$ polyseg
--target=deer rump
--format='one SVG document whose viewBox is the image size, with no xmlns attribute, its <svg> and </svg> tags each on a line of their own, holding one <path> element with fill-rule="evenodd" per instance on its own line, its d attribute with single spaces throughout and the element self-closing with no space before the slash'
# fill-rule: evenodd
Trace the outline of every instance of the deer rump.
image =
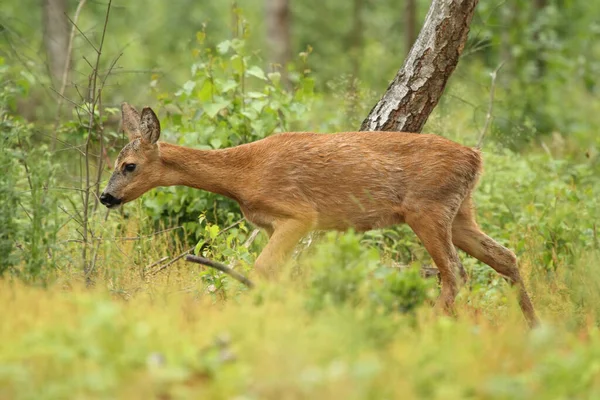
<svg viewBox="0 0 600 400">
<path fill-rule="evenodd" d="M 436 210 L 443 225 L 449 224 L 465 198 L 473 188 L 481 171 L 482 164 L 480 152 L 436 135 L 392 132 L 348 132 L 332 134 L 300 133 L 285 133 L 274 135 L 262 140 L 233 148 L 244 154 L 231 154 L 237 159 L 251 160 L 246 166 L 246 173 L 241 177 L 247 189 L 235 196 L 247 218 L 258 225 L 269 230 L 272 221 L 281 218 L 290 218 L 314 221 L 313 229 L 326 230 L 344 230 L 350 228 L 362 231 L 403 223 L 407 215 L 417 214 L 422 210 Z"/>
</svg>

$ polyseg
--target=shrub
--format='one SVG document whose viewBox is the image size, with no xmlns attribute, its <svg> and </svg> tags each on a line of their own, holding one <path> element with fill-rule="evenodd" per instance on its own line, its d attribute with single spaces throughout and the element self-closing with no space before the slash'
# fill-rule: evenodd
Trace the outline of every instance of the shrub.
<svg viewBox="0 0 600 400">
<path fill-rule="evenodd" d="M 33 142 L 32 138 L 34 131 L 32 125 L 13 115 L 11 111 L 16 97 L 26 93 L 28 86 L 23 82 L 9 80 L 0 90 L 0 164 L 4 172 L 0 176 L 0 243 L 0 276 L 8 271 L 27 280 L 38 278 L 48 271 L 45 267 L 54 265 L 53 250 L 59 223 L 54 185 L 54 174 L 55 168 L 45 145 Z M 0 61 L 0 80 L 6 76 L 7 66 Z"/>
<path fill-rule="evenodd" d="M 281 75 L 278 71 L 268 72 L 259 66 L 262 62 L 256 55 L 248 53 L 245 37 L 226 40 L 211 48 L 204 45 L 205 37 L 204 31 L 197 34 L 199 48 L 194 51 L 196 61 L 191 68 L 191 77 L 175 94 L 174 100 L 168 93 L 155 93 L 167 114 L 162 117 L 164 139 L 181 145 L 203 149 L 216 149 L 234 146 L 263 138 L 275 132 L 291 130 L 309 107 L 313 88 L 313 80 L 305 73 L 289 73 L 292 89 L 288 89 L 281 80 Z M 196 218 L 203 213 L 209 221 L 225 226 L 240 218 L 240 212 L 234 201 L 207 192 L 186 188 L 161 188 L 145 198 L 143 202 L 155 219 L 166 219 L 168 224 L 184 225 L 197 239 L 202 232 Z M 301 53 L 302 60 L 307 57 L 309 53 Z M 157 82 L 153 81 L 152 86 L 156 88 Z"/>
</svg>

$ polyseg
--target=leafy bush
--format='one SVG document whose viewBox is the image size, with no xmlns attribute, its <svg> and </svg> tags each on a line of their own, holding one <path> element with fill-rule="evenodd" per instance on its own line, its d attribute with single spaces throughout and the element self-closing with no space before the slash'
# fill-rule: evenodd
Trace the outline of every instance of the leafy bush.
<svg viewBox="0 0 600 400">
<path fill-rule="evenodd" d="M 37 143 L 33 140 L 34 126 L 11 114 L 11 109 L 16 97 L 26 93 L 27 86 L 13 81 L 8 81 L 0 90 L 0 165 L 4 172 L 0 176 L 0 243 L 0 276 L 8 271 L 26 279 L 33 279 L 47 272 L 46 268 L 54 265 L 53 249 L 58 229 L 59 220 L 57 209 L 54 175 L 55 168 L 48 153 L 48 149 L 45 145 Z M 0 63 L 0 80 L 4 77 L 7 69 L 6 65 Z"/>
<path fill-rule="evenodd" d="M 414 311 L 419 306 L 431 298 L 433 285 L 433 281 L 422 278 L 418 264 L 409 268 L 400 271 L 396 268 L 386 268 L 379 272 L 383 279 L 380 290 L 374 292 L 372 297 L 381 304 L 386 311 L 391 312 L 398 312 L 405 313 Z"/>
<path fill-rule="evenodd" d="M 600 33 L 595 18 L 599 10 L 597 2 L 582 2 L 574 7 L 556 2 L 536 2 L 517 0 L 510 5 L 499 7 L 494 2 L 483 2 L 478 5 L 478 13 L 487 16 L 481 20 L 474 20 L 470 42 L 487 66 L 483 68 L 477 62 L 468 66 L 469 71 L 477 76 L 474 80 L 480 82 L 489 82 L 489 72 L 503 63 L 503 67 L 498 74 L 494 118 L 494 133 L 505 143 L 516 149 L 534 138 L 558 132 L 565 135 L 582 135 L 589 136 L 589 132 L 598 129 L 597 121 L 590 117 L 599 111 L 594 100 L 598 94 L 597 76 L 600 69 L 597 41 Z M 482 106 L 479 113 L 483 119 L 487 106 Z M 568 21 L 578 20 L 577 25 Z M 489 93 L 489 84 L 484 90 Z"/>
<path fill-rule="evenodd" d="M 309 108 L 313 87 L 313 79 L 304 73 L 290 73 L 289 77 L 294 88 L 289 90 L 281 81 L 281 75 L 278 71 L 268 72 L 259 66 L 263 62 L 255 55 L 248 52 L 245 37 L 223 41 L 214 48 L 204 46 L 205 32 L 198 32 L 197 39 L 200 47 L 193 52 L 196 59 L 191 68 L 191 78 L 175 94 L 174 99 L 166 93 L 155 93 L 167 114 L 162 116 L 163 140 L 177 143 L 181 145 L 208 150 L 234 146 L 263 138 L 275 132 L 291 130 Z M 195 233 L 197 238 L 201 231 L 196 219 L 203 213 L 209 221 L 225 226 L 240 218 L 239 209 L 233 201 L 207 192 L 178 187 L 161 189 L 144 198 L 144 203 L 154 219 L 165 218 L 171 224 L 184 225 L 189 233 Z M 309 53 L 304 53 L 300 56 L 305 60 Z M 155 80 L 151 86 L 158 85 Z"/>
<path fill-rule="evenodd" d="M 307 262 L 310 266 L 308 274 L 309 278 L 309 289 L 308 304 L 309 308 L 317 310 L 327 306 L 338 306 L 343 305 L 355 307 L 361 304 L 374 309 L 381 308 L 387 312 L 409 312 L 414 310 L 428 299 L 431 293 L 432 283 L 422 278 L 418 269 L 412 268 L 403 271 L 397 268 L 382 265 L 379 251 L 374 247 L 367 247 L 361 243 L 361 235 L 350 232 L 342 234 L 331 232 L 326 234 L 322 242 L 317 245 Z"/>
<path fill-rule="evenodd" d="M 218 225 L 208 222 L 202 214 L 199 220 L 200 229 L 199 234 L 202 238 L 195 247 L 194 252 L 210 259 L 226 262 L 234 267 L 241 267 L 247 271 L 249 266 L 253 264 L 256 255 L 250 247 L 255 238 L 251 238 L 251 233 L 248 226 L 244 221 L 240 221 L 229 226 L 222 228 Z M 212 268 L 203 268 L 199 274 L 208 293 L 221 298 L 227 298 L 230 278 L 226 275 Z"/>
</svg>

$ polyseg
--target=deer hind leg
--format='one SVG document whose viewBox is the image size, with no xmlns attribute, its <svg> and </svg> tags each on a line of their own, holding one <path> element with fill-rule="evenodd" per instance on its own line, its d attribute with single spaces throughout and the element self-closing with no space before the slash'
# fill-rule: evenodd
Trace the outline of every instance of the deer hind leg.
<svg viewBox="0 0 600 400">
<path fill-rule="evenodd" d="M 512 286 L 517 286 L 519 291 L 519 305 L 524 315 L 530 326 L 537 326 L 538 320 L 529 296 L 525 287 L 518 268 L 516 255 L 510 250 L 498 243 L 481 231 L 476 222 L 473 211 L 471 199 L 467 197 L 461 206 L 453 222 L 452 229 L 452 236 L 454 244 L 463 251 L 491 267 L 498 273 L 509 280 Z"/>
<path fill-rule="evenodd" d="M 455 211 L 447 209 L 442 206 L 435 211 L 427 212 L 421 212 L 406 219 L 406 221 L 411 228 L 419 238 L 435 263 L 440 273 L 441 284 L 442 288 L 436 306 L 442 307 L 447 312 L 451 312 L 455 298 L 459 290 L 459 281 L 463 276 L 464 270 L 452 241 L 451 224 Z"/>
<path fill-rule="evenodd" d="M 267 244 L 255 262 L 255 269 L 261 278 L 272 278 L 276 276 L 277 269 L 289 259 L 298 241 L 310 231 L 313 225 L 312 223 L 293 219 L 287 219 L 274 222 L 272 228 L 268 233 L 270 238 Z"/>
</svg>

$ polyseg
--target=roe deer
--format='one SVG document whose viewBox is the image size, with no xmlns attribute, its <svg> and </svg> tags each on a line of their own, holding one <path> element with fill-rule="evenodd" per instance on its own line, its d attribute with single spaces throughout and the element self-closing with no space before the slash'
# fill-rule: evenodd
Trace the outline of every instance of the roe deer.
<svg viewBox="0 0 600 400">
<path fill-rule="evenodd" d="M 265 230 L 269 237 L 268 243 L 255 262 L 255 270 L 263 276 L 268 276 L 289 257 L 298 241 L 311 230 L 342 230 L 350 228 L 363 231 L 406 222 L 423 243 L 439 270 L 442 287 L 438 305 L 450 311 L 462 280 L 466 280 L 466 273 L 458 257 L 455 246 L 490 266 L 519 289 L 519 304 L 530 326 L 538 321 L 518 269 L 515 254 L 483 233 L 475 221 L 471 194 L 482 168 L 480 152 L 436 135 L 386 132 L 355 132 L 331 134 L 299 133 L 280 133 L 255 142 L 220 150 L 200 150 L 159 142 L 160 123 L 152 109 L 143 108 L 141 115 L 130 105 L 122 103 L 122 126 L 130 141 L 119 153 L 112 176 L 99 200 L 109 208 L 134 200 L 150 189 L 160 186 L 184 185 L 224 195 L 237 201 L 246 219 Z"/>
</svg>

